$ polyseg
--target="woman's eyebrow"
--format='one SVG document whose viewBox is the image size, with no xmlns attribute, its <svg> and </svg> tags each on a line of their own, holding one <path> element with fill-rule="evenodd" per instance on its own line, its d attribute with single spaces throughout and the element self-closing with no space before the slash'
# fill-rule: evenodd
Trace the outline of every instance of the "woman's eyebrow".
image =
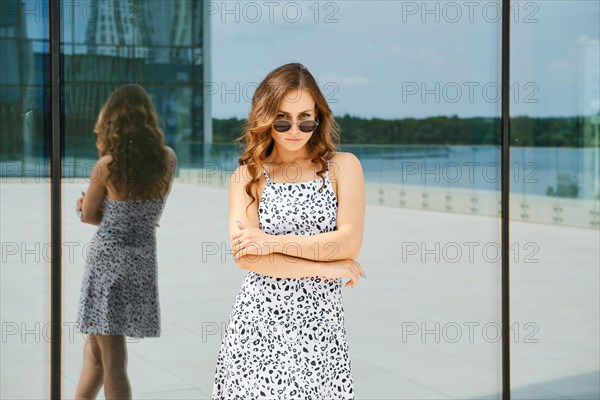
<svg viewBox="0 0 600 400">
<path fill-rule="evenodd" d="M 308 109 L 310 110 L 305 110 L 298 113 L 299 114 L 311 112 L 314 112 L 314 109 Z M 290 113 L 280 110 L 279 109 L 278 113 L 283 114 L 290 115 Z"/>
</svg>

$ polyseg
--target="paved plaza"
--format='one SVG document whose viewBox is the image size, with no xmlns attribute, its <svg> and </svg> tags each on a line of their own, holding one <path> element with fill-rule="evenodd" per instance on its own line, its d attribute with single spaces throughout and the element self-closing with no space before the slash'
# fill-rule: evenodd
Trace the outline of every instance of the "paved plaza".
<svg viewBox="0 0 600 400">
<path fill-rule="evenodd" d="M 500 399 L 501 382 L 501 344 L 497 331 L 500 320 L 500 263 L 496 254 L 500 237 L 500 221 L 496 218 L 368 205 L 366 212 L 366 226 L 362 251 L 358 259 L 369 276 L 354 288 L 344 288 L 344 304 L 357 399 Z M 129 373 L 135 399 L 210 399 L 220 337 L 246 272 L 237 269 L 227 250 L 227 190 L 175 182 L 158 231 L 159 285 L 162 316 L 162 337 L 129 342 Z M 599 230 L 515 222 L 511 223 L 511 267 L 512 373 L 513 399 L 598 399 L 600 394 L 599 337 Z M 46 399 L 48 390 L 49 250 L 49 184 L 8 179 L 0 187 L 2 262 L 0 278 L 2 333 L 0 399 Z M 84 338 L 74 327 L 86 247 L 96 227 L 80 223 L 74 212 L 74 201 L 87 184 L 82 180 L 65 183 L 63 227 L 64 396 L 72 399 L 81 365 Z"/>
</svg>

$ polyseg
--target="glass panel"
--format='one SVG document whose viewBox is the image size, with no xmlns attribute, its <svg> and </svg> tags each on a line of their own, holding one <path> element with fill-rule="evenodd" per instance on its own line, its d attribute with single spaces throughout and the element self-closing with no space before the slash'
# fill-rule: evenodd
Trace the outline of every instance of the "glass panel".
<svg viewBox="0 0 600 400">
<path fill-rule="evenodd" d="M 65 156 L 64 215 L 64 237 L 73 250 L 64 259 L 64 320 L 75 326 L 87 252 L 96 227 L 79 222 L 74 210 L 76 199 L 88 188 L 90 174 L 98 157 L 94 124 L 108 94 L 121 85 L 134 82 L 143 86 L 151 96 L 156 107 L 167 144 L 176 150 L 178 156 L 192 163 L 200 162 L 202 144 L 205 138 L 202 91 L 204 78 L 202 37 L 202 2 L 185 0 L 143 1 L 120 0 L 64 2 L 63 16 L 64 30 Z M 160 340 L 128 338 L 128 371 L 135 398 L 173 398 L 175 392 L 184 398 L 203 398 L 207 396 L 193 387 L 201 374 L 184 361 L 185 357 L 195 355 L 196 351 L 186 351 L 185 340 L 197 342 L 195 321 L 189 318 L 194 306 L 185 300 L 186 292 L 197 288 L 182 290 L 196 261 L 174 262 L 173 256 L 185 252 L 178 247 L 185 229 L 197 228 L 178 223 L 176 219 L 187 218 L 177 210 L 177 189 L 176 185 L 158 228 L 159 289 L 162 323 Z M 70 337 L 65 337 L 64 393 L 66 398 L 74 396 L 82 365 L 82 350 L 86 337 L 75 329 Z M 200 152 L 180 153 L 179 143 L 199 142 Z M 189 199 L 195 203 L 201 199 Z"/>
<path fill-rule="evenodd" d="M 314 74 L 342 129 L 342 150 L 358 155 L 365 174 L 367 195 L 366 230 L 359 260 L 369 275 L 355 290 L 344 290 L 346 321 L 357 398 L 397 399 L 500 398 L 500 367 L 499 154 L 500 1 L 472 4 L 433 2 L 354 1 L 350 2 L 290 2 L 271 4 L 234 2 L 210 3 L 213 42 L 212 79 L 206 90 L 213 112 L 213 143 L 200 166 L 181 159 L 180 181 L 198 184 L 200 188 L 186 187 L 186 191 L 203 200 L 207 211 L 190 208 L 212 231 L 192 230 L 194 237 L 183 238 L 189 247 L 201 240 L 205 275 L 193 273 L 185 278 L 198 280 L 201 290 L 189 297 L 203 334 L 195 368 L 201 371 L 200 389 L 211 394 L 216 356 L 235 296 L 244 278 L 224 252 L 228 243 L 227 212 L 227 177 L 235 169 L 239 151 L 231 142 L 240 133 L 256 86 L 273 68 L 291 61 L 300 61 Z"/>
<path fill-rule="evenodd" d="M 531 2 L 512 18 L 512 62 L 511 83 L 513 90 L 511 98 L 512 158 L 513 172 L 520 171 L 511 182 L 511 242 L 516 244 L 511 272 L 512 368 L 513 399 L 556 398 L 596 399 L 600 396 L 599 323 L 599 285 L 600 115 L 600 7 L 597 2 L 579 1 Z"/>
<path fill-rule="evenodd" d="M 93 1 L 65 5 L 65 162 L 72 166 L 65 187 L 65 210 L 71 210 L 95 159 L 93 123 L 105 96 L 122 82 L 139 82 L 152 94 L 170 143 L 176 150 L 181 168 L 158 232 L 162 332 L 160 340 L 129 340 L 129 374 L 135 398 L 209 398 L 212 391 L 217 353 L 235 296 L 244 278 L 228 254 L 227 179 L 236 166 L 239 150 L 230 143 L 240 132 L 255 87 L 271 69 L 295 59 L 304 63 L 315 75 L 343 130 L 341 150 L 357 154 L 364 168 L 368 203 L 366 231 L 359 261 L 370 276 L 355 290 L 344 290 L 344 305 L 357 398 L 423 399 L 500 397 L 499 130 L 500 1 L 477 6 L 440 2 L 286 2 L 282 3 L 170 1 L 104 3 Z M 65 213 L 65 240 L 74 243 L 74 255 L 65 261 L 65 321 L 74 321 L 83 271 L 85 250 L 94 230 Z M 76 334 L 65 343 L 65 396 L 73 396 L 81 365 L 83 336 Z M 205 75 L 209 40 L 201 35 L 203 21 L 212 23 L 213 76 Z"/>
<path fill-rule="evenodd" d="M 3 56 L 0 71 L 0 179 L 0 229 L 2 256 L 0 274 L 0 310 L 2 329 L 0 368 L 0 398 L 46 399 L 49 395 L 49 344 L 50 336 L 49 307 L 50 227 L 49 209 L 50 193 L 49 149 L 51 133 L 48 118 L 50 106 L 50 89 L 48 85 L 48 44 L 47 1 L 26 2 L 2 1 L 0 17 L 0 52 Z"/>
</svg>

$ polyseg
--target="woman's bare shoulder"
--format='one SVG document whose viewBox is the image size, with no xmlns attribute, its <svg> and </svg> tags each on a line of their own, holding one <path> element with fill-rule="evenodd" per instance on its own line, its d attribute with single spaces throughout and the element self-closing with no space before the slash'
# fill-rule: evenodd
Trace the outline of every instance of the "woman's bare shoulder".
<svg viewBox="0 0 600 400">
<path fill-rule="evenodd" d="M 236 184 L 245 184 L 253 180 L 249 171 L 248 165 L 244 164 L 238 166 L 232 175 L 232 179 L 234 179 Z"/>
<path fill-rule="evenodd" d="M 107 179 L 110 174 L 109 165 L 113 160 L 113 157 L 110 155 L 105 155 L 100 157 L 94 166 L 90 174 L 90 182 L 105 185 L 107 184 Z"/>
<path fill-rule="evenodd" d="M 264 187 L 264 183 L 259 175 L 259 180 L 257 184 L 252 185 L 250 189 L 255 201 L 250 200 L 250 198 L 247 194 L 246 189 L 247 184 L 253 181 L 248 166 L 244 164 L 237 167 L 230 178 L 229 189 L 230 199 L 235 198 L 243 198 L 247 201 L 246 205 L 253 204 L 258 210 L 258 204 L 256 201 L 260 199 L 262 195 L 262 191 Z"/>
<path fill-rule="evenodd" d="M 96 164 L 95 169 L 102 173 L 106 173 L 110 170 L 108 168 L 110 163 L 112 163 L 114 159 L 112 155 L 108 154 L 100 157 Z"/>
<path fill-rule="evenodd" d="M 168 146 L 164 146 L 164 148 L 168 155 L 169 159 L 170 160 L 177 161 L 177 157 L 175 152 L 172 148 Z"/>
<path fill-rule="evenodd" d="M 113 156 L 109 154 L 106 155 L 102 156 L 101 156 L 97 162 L 98 165 L 106 166 L 112 162 L 113 160 Z"/>
<path fill-rule="evenodd" d="M 356 155 L 350 152 L 342 152 L 336 151 L 332 158 L 331 157 L 330 166 L 331 172 L 334 176 L 338 176 L 340 171 L 351 172 L 357 173 L 362 171 L 362 167 L 360 161 Z"/>
</svg>

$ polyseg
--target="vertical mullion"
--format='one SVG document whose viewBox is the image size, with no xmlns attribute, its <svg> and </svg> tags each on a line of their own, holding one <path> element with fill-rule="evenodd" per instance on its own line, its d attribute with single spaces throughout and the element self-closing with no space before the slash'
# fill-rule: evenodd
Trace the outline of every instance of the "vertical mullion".
<svg viewBox="0 0 600 400">
<path fill-rule="evenodd" d="M 61 399 L 62 341 L 61 337 L 62 327 L 62 272 L 61 197 L 62 156 L 61 151 L 61 83 L 60 79 L 61 63 L 61 0 L 49 0 L 49 25 L 50 75 L 49 83 L 50 95 L 51 152 L 51 186 L 50 190 L 51 234 L 50 299 L 50 399 Z"/>
<path fill-rule="evenodd" d="M 511 396 L 510 373 L 510 333 L 509 268 L 510 264 L 509 253 L 510 244 L 509 239 L 509 206 L 510 184 L 510 116 L 509 112 L 510 96 L 510 0 L 502 0 L 501 55 L 501 174 L 501 311 L 502 333 L 502 400 L 510 400 Z"/>
</svg>

